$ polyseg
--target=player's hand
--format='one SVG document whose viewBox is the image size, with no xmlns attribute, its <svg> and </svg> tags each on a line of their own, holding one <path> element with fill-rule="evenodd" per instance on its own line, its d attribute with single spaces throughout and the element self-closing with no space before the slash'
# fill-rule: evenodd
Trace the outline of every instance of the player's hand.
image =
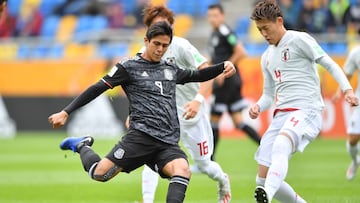
<svg viewBox="0 0 360 203">
<path fill-rule="evenodd" d="M 62 111 L 57 113 L 50 115 L 52 116 L 49 116 L 48 120 L 51 125 L 52 123 L 53 128 L 58 128 L 62 126 L 66 123 L 68 116 L 68 114 L 64 111 Z"/>
<path fill-rule="evenodd" d="M 352 106 L 358 106 L 359 104 L 359 100 L 355 95 L 352 89 L 347 89 L 349 90 L 345 90 L 344 95 L 346 103 L 347 102 Z"/>
<path fill-rule="evenodd" d="M 251 119 L 256 119 L 260 114 L 260 108 L 258 104 L 256 104 L 252 106 L 249 110 L 249 115 Z"/>
<path fill-rule="evenodd" d="M 228 78 L 229 77 L 230 77 L 236 73 L 236 71 L 235 67 L 233 63 L 229 61 L 225 61 L 224 64 L 224 69 L 223 73 L 224 77 Z"/>
<path fill-rule="evenodd" d="M 185 104 L 184 108 L 184 112 L 182 116 L 187 120 L 194 118 L 197 114 L 200 108 L 201 104 L 199 101 L 194 100 L 192 101 L 191 101 Z"/>
</svg>

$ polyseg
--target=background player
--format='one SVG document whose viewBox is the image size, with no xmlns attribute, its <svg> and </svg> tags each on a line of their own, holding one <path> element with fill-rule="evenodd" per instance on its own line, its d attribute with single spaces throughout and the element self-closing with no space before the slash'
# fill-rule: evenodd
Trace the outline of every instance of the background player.
<svg viewBox="0 0 360 203">
<path fill-rule="evenodd" d="M 206 174 L 212 179 L 218 181 L 219 202 L 225 203 L 230 201 L 231 195 L 229 179 L 218 164 L 210 159 L 213 151 L 213 137 L 210 123 L 206 111 L 204 97 L 212 85 L 211 81 L 200 83 L 191 83 L 176 86 L 176 96 L 177 108 L 180 124 L 180 137 L 183 144 L 193 159 L 196 165 L 202 173 Z M 191 70 L 201 69 L 209 65 L 206 59 L 199 52 L 196 48 L 189 43 L 186 39 L 174 36 L 173 40 L 164 55 L 163 59 L 178 66 L 183 69 L 193 69 Z M 172 11 L 163 6 L 154 6 L 148 5 L 143 12 L 144 24 L 148 27 L 157 22 L 164 21 L 173 26 L 174 20 L 174 15 Z M 154 199 L 156 189 L 158 182 L 158 175 L 148 167 L 145 167 L 142 173 L 142 181 L 143 203 L 152 203 Z"/>
<path fill-rule="evenodd" d="M 358 156 L 359 150 L 358 144 L 360 137 L 360 107 L 355 107 L 353 111 L 351 116 L 350 121 L 347 126 L 347 130 L 348 138 L 346 145 L 347 150 L 350 156 L 352 161 L 349 166 L 346 173 L 346 178 L 349 180 L 353 180 L 355 177 L 358 168 L 360 164 L 360 157 Z M 359 74 L 360 67 L 360 46 L 356 46 L 358 47 L 353 48 L 349 54 L 345 62 L 344 67 L 344 71 L 349 81 L 354 74 L 357 69 Z M 338 90 L 334 98 L 335 102 L 341 95 L 341 89 Z M 358 98 L 360 97 L 360 86 L 359 83 L 355 93 Z M 358 75 L 358 83 L 360 80 L 360 75 Z M 360 34 L 360 29 L 357 33 Z"/>
<path fill-rule="evenodd" d="M 273 120 L 262 138 L 261 143 L 255 156 L 255 158 L 258 163 L 258 173 L 256 179 L 257 186 L 255 190 L 255 198 L 257 202 L 270 202 L 274 198 L 282 202 L 306 202 L 301 197 L 297 195 L 290 185 L 284 181 L 288 170 L 288 162 L 292 154 L 298 151 L 302 152 L 307 145 L 317 137 L 322 125 L 322 110 L 324 107 L 320 89 L 320 84 L 315 63 L 321 64 L 335 79 L 339 84 L 345 96 L 346 101 L 352 105 L 358 105 L 358 98 L 356 98 L 348 81 L 341 69 L 322 49 L 314 39 L 306 33 L 294 31 L 288 31 L 284 28 L 282 13 L 275 1 L 269 0 L 264 0 L 256 4 L 251 17 L 255 22 L 258 29 L 269 45 L 267 49 L 263 54 L 261 60 L 261 65 L 264 78 L 264 85 L 262 95 L 255 105 L 250 108 L 249 113 L 250 117 L 254 119 L 258 117 L 260 113 L 269 108 L 276 99 L 276 104 Z"/>
<path fill-rule="evenodd" d="M 243 99 L 241 92 L 242 82 L 239 74 L 235 74 L 234 76 L 226 79 L 222 77 L 216 77 L 213 87 L 213 93 L 215 100 L 211 109 L 211 121 L 214 137 L 214 152 L 215 152 L 219 137 L 219 122 L 223 113 L 228 110 L 235 126 L 237 128 L 243 131 L 253 140 L 257 143 L 260 143 L 260 138 L 257 132 L 250 126 L 243 122 L 242 114 L 242 110 L 247 107 L 247 103 Z M 246 57 L 246 53 L 241 43 L 239 43 L 235 33 L 231 29 L 228 25 L 225 24 L 225 16 L 223 8 L 220 4 L 215 4 L 208 7 L 208 20 L 213 29 L 209 43 L 209 47 L 211 58 L 211 63 L 215 64 L 227 60 L 231 61 L 236 66 L 240 60 Z"/>
<path fill-rule="evenodd" d="M 59 146 L 64 150 L 71 150 L 79 153 L 85 170 L 94 180 L 106 182 L 121 171 L 128 173 L 145 164 L 149 165 L 152 169 L 157 171 L 163 177 L 170 179 L 167 197 L 167 201 L 172 203 L 183 202 L 190 175 L 190 171 L 185 153 L 180 148 L 178 144 L 180 134 L 179 125 L 176 109 L 175 91 L 176 83 L 183 84 L 190 82 L 199 82 L 211 79 L 222 73 L 229 76 L 235 73 L 235 68 L 231 62 L 226 62 L 201 70 L 182 70 L 175 65 L 161 60 L 172 39 L 172 29 L 165 21 L 152 25 L 147 31 L 144 40 L 146 49 L 144 53 L 138 55 L 132 59 L 125 60 L 116 64 L 109 73 L 98 82 L 86 90 L 62 111 L 49 116 L 49 121 L 55 129 L 65 124 L 70 113 L 91 101 L 105 91 L 121 84 L 130 102 L 130 127 L 128 132 L 122 139 L 110 152 L 105 158 L 101 159 L 91 148 L 93 141 L 92 137 L 71 137 L 64 140 Z"/>
</svg>

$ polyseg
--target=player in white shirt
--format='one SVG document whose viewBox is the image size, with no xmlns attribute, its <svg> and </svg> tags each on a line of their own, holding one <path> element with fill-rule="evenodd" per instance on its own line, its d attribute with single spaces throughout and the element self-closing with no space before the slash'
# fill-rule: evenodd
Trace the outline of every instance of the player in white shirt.
<svg viewBox="0 0 360 203">
<path fill-rule="evenodd" d="M 353 180 L 355 177 L 358 168 L 360 164 L 359 150 L 358 143 L 360 139 L 360 107 L 355 107 L 351 115 L 351 117 L 347 126 L 348 141 L 347 142 L 346 147 L 352 161 L 349 166 L 346 173 L 346 178 L 349 180 Z M 358 46 L 352 49 L 347 58 L 344 65 L 344 71 L 349 81 L 357 69 L 359 74 L 360 71 L 360 46 Z M 341 91 L 339 88 L 335 96 L 334 97 L 334 101 L 341 97 Z M 355 92 L 355 93 L 358 98 L 360 97 L 360 86 L 359 84 Z M 360 75 L 358 75 L 358 81 L 360 81 Z"/>
<path fill-rule="evenodd" d="M 266 110 L 276 101 L 276 105 L 272 122 L 263 136 L 255 158 L 258 163 L 258 172 L 256 180 L 255 198 L 257 202 L 269 203 L 274 198 L 281 202 L 287 203 L 292 202 L 300 203 L 307 202 L 298 195 L 289 184 L 284 181 L 288 170 L 288 162 L 292 154 L 298 151 L 302 152 L 309 143 L 317 137 L 322 125 L 322 111 L 324 106 L 320 91 L 320 86 L 316 63 L 322 65 L 335 79 L 340 86 L 347 102 L 354 106 L 358 105 L 358 99 L 355 95 L 345 75 L 337 64 L 327 55 L 313 38 L 306 33 L 286 30 L 283 24 L 283 17 L 279 7 L 274 0 L 265 0 L 256 4 L 251 17 L 255 22 L 258 30 L 270 45 L 261 57 L 261 64 L 264 80 L 264 84 L 262 96 L 249 110 L 250 117 L 254 119 L 258 117 L 260 113 Z"/>
<path fill-rule="evenodd" d="M 177 85 L 176 94 L 177 109 L 180 123 L 180 135 L 182 143 L 189 153 L 197 166 L 201 172 L 207 175 L 212 179 L 218 181 L 218 201 L 222 203 L 230 202 L 231 197 L 230 184 L 227 174 L 225 174 L 219 164 L 211 160 L 211 156 L 213 152 L 213 137 L 212 130 L 206 110 L 206 105 L 204 97 L 211 86 L 212 81 L 200 83 L 190 83 L 183 85 Z M 174 36 L 172 42 L 163 57 L 167 62 L 176 63 L 180 68 L 189 69 L 200 69 L 207 66 L 207 59 L 201 55 L 197 49 L 189 43 L 186 39 Z M 147 27 L 154 23 L 161 21 L 165 21 L 172 25 L 174 22 L 174 15 L 172 11 L 163 6 L 152 6 L 150 5 L 143 10 L 144 18 L 144 22 Z M 142 181 L 143 203 L 152 203 L 154 199 L 156 189 L 158 182 L 158 175 L 148 167 L 146 165 L 143 171 Z"/>
</svg>

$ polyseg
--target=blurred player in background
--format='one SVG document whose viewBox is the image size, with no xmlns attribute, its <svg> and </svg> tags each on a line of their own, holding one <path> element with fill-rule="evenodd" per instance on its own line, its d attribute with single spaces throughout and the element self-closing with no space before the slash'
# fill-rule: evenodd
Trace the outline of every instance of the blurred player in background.
<svg viewBox="0 0 360 203">
<path fill-rule="evenodd" d="M 260 143 L 260 137 L 255 129 L 243 122 L 242 114 L 242 110 L 248 106 L 241 94 L 242 81 L 239 74 L 236 74 L 230 78 L 217 77 L 214 82 L 213 89 L 213 93 L 215 100 L 211 109 L 211 121 L 214 137 L 214 153 L 215 153 L 217 144 L 219 139 L 219 124 L 221 117 L 224 112 L 228 111 L 236 128 L 237 128 L 243 131 L 253 140 L 257 143 Z M 211 25 L 213 30 L 209 43 L 209 49 L 211 57 L 211 63 L 215 64 L 227 60 L 231 61 L 236 66 L 240 60 L 246 57 L 246 53 L 241 43 L 239 43 L 235 33 L 231 29 L 228 25 L 225 24 L 225 16 L 223 8 L 220 4 L 216 4 L 208 6 L 208 20 Z"/>
<path fill-rule="evenodd" d="M 348 139 L 346 145 L 347 150 L 350 156 L 352 161 L 349 166 L 346 173 L 346 177 L 348 180 L 352 180 L 355 178 L 357 170 L 360 164 L 359 149 L 358 143 L 360 138 L 360 107 L 355 107 L 353 111 L 351 116 L 350 121 L 347 125 L 347 129 Z M 344 67 L 344 71 L 349 81 L 354 74 L 357 69 L 358 73 L 358 84 L 360 80 L 359 76 L 360 68 L 360 46 L 356 46 L 358 47 L 353 48 L 349 54 L 345 62 Z M 339 88 L 334 98 L 335 101 L 341 97 L 341 89 Z M 355 93 L 358 98 L 360 97 L 360 85 L 359 83 Z M 360 34 L 360 30 L 359 28 L 358 34 Z"/>
<path fill-rule="evenodd" d="M 225 174 L 219 164 L 210 160 L 213 150 L 213 137 L 210 122 L 206 112 L 206 103 L 204 99 L 212 84 L 211 80 L 203 83 L 192 83 L 176 86 L 176 92 L 177 110 L 180 123 L 180 137 L 183 144 L 191 156 L 200 171 L 218 182 L 218 200 L 222 203 L 230 202 L 231 195 L 230 184 L 227 174 Z M 173 63 L 182 69 L 188 69 L 192 70 L 201 69 L 209 65 L 206 59 L 199 52 L 196 48 L 189 43 L 186 39 L 174 36 L 173 40 L 164 55 L 163 60 Z M 174 20 L 174 15 L 172 11 L 163 6 L 152 6 L 150 5 L 143 10 L 143 18 L 144 24 L 148 27 L 157 22 L 164 21 L 173 26 Z M 143 203 L 153 203 L 156 189 L 158 183 L 158 174 L 145 165 L 142 175 L 142 181 Z"/>
<path fill-rule="evenodd" d="M 289 184 L 284 181 L 288 170 L 288 163 L 291 155 L 297 151 L 302 152 L 309 143 L 317 137 L 322 125 L 322 111 L 324 106 L 321 94 L 319 78 L 317 72 L 316 63 L 321 64 L 335 79 L 340 86 L 347 102 L 354 106 L 358 105 L 358 99 L 354 94 L 351 86 L 341 68 L 323 51 L 314 38 L 304 32 L 288 31 L 284 28 L 282 13 L 275 0 L 265 0 L 257 3 L 252 13 L 251 19 L 255 21 L 258 30 L 270 45 L 261 57 L 261 64 L 264 80 L 263 93 L 258 102 L 249 109 L 249 116 L 254 119 L 258 117 L 260 113 L 268 109 L 276 101 L 273 120 L 262 138 L 261 143 L 255 156 L 258 166 L 258 173 L 256 179 L 255 200 L 260 203 L 269 203 L 274 198 L 281 202 L 287 203 L 291 202 L 302 203 L 306 201 L 298 195 Z"/>
<path fill-rule="evenodd" d="M 103 160 L 92 150 L 93 138 L 89 136 L 83 137 L 68 137 L 59 145 L 62 150 L 71 150 L 79 153 L 84 168 L 93 180 L 104 182 L 109 180 L 120 172 L 130 172 L 145 164 L 149 166 L 163 177 L 170 180 L 167 197 L 167 202 L 174 203 L 183 202 L 191 174 L 186 156 L 179 146 L 180 128 L 177 114 L 175 92 L 176 84 L 184 84 L 190 82 L 201 82 L 212 79 L 222 73 L 229 77 L 235 73 L 235 69 L 232 63 L 228 61 L 200 70 L 184 70 L 171 63 L 161 60 L 172 40 L 173 35 L 171 26 L 165 22 L 154 23 L 148 30 L 144 39 L 145 51 L 132 58 L 121 61 L 114 66 L 109 73 L 98 82 L 87 89 L 63 110 L 50 116 L 48 121 L 56 128 L 63 126 L 72 112 L 87 104 L 105 91 L 119 85 L 123 87 L 130 104 L 130 124 L 129 131 L 109 153 Z"/>
</svg>

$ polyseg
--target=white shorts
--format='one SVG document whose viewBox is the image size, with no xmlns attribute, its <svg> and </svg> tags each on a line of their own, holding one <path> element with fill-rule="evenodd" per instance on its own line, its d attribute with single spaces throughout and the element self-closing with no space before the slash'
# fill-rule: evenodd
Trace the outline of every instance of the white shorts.
<svg viewBox="0 0 360 203">
<path fill-rule="evenodd" d="M 272 152 L 273 144 L 276 138 L 281 131 L 287 134 L 291 137 L 294 144 L 294 152 L 298 151 L 302 152 L 309 143 L 317 137 L 321 129 L 322 123 L 322 116 L 321 111 L 315 110 L 295 110 L 297 111 L 285 112 L 278 112 L 276 116 L 273 119 L 270 125 L 261 140 L 260 145 L 255 155 L 255 160 L 261 165 L 269 167 L 271 164 L 271 156 Z"/>
<path fill-rule="evenodd" d="M 360 135 L 360 107 L 355 107 L 351 115 L 350 121 L 349 121 L 347 129 L 347 134 L 351 134 Z"/>
<path fill-rule="evenodd" d="M 203 113 L 197 122 L 193 123 L 185 123 L 180 122 L 180 135 L 181 141 L 193 160 L 203 160 L 210 159 L 213 152 L 213 134 L 210 122 L 207 116 Z"/>
</svg>

